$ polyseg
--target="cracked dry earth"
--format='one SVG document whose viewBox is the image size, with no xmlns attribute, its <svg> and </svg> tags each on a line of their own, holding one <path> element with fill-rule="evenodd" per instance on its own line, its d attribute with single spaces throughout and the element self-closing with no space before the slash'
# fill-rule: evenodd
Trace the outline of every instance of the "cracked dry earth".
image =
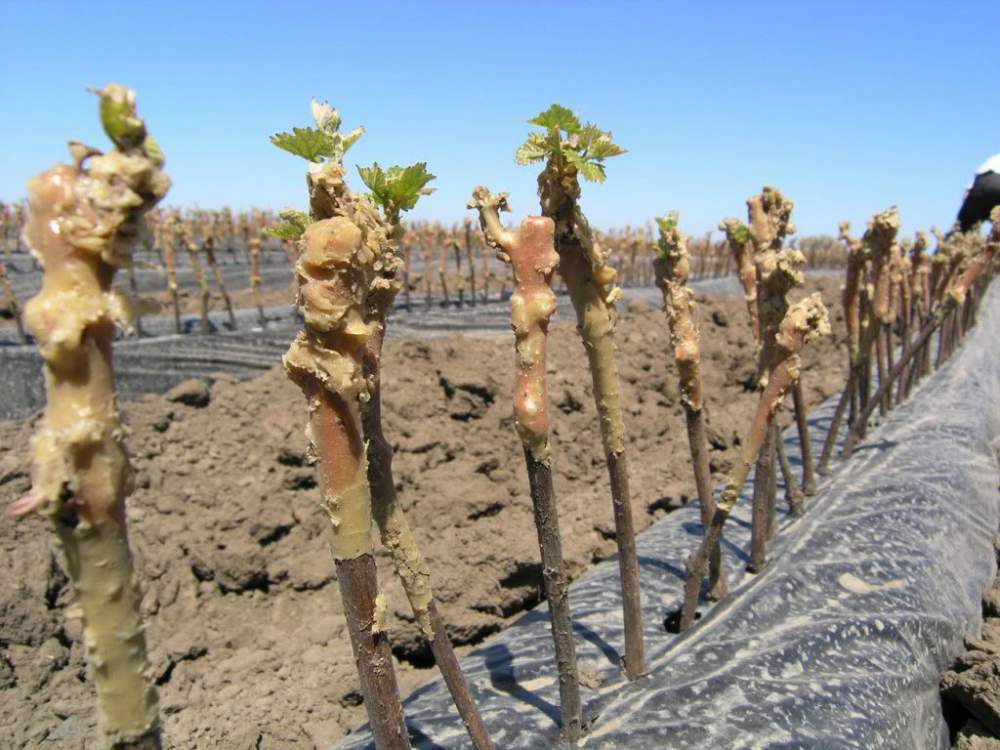
<svg viewBox="0 0 1000 750">
<path fill-rule="evenodd" d="M 966 637 L 965 644 L 967 651 L 958 658 L 954 666 L 942 676 L 941 690 L 944 713 L 952 732 L 953 748 L 957 750 L 1000 750 L 1000 576 L 993 581 L 983 598 L 983 621 L 979 638 Z M 1000 562 L 1000 533 L 993 541 Z"/>
<path fill-rule="evenodd" d="M 365 721 L 312 467 L 306 459 L 305 406 L 300 393 L 278 367 L 257 379 L 241 382 L 222 376 L 122 405 L 138 486 L 129 503 L 132 543 L 141 577 L 152 664 L 160 696 L 167 748 L 291 750 L 324 748 Z M 440 607 L 461 653 L 484 640 L 540 601 L 540 569 L 526 477 L 512 418 L 513 341 L 511 335 L 455 336 L 431 340 L 390 340 L 384 363 L 385 432 L 396 448 L 395 471 L 401 497 L 430 566 Z M 66 618 L 72 595 L 53 536 L 39 517 L 18 521 L 0 519 L 0 701 L 0 747 L 56 750 L 97 747 L 92 690 L 81 650 L 79 622 Z M 636 527 L 644 528 L 694 496 L 684 421 L 663 313 L 650 304 L 623 304 L 618 336 Z M 584 354 L 571 324 L 552 325 L 549 376 L 554 426 L 554 475 L 566 558 L 573 577 L 614 551 L 611 503 Z M 717 482 L 729 468 L 754 409 L 752 350 L 742 298 L 700 296 L 711 462 Z M 387 559 L 379 557 L 380 577 L 389 601 L 389 627 L 404 695 L 435 674 Z M 843 334 L 837 280 L 820 278 L 807 286 L 822 291 L 835 323 L 835 337 L 806 347 L 803 382 L 810 405 L 836 393 L 844 382 Z M 27 446 L 34 420 L 0 423 L 0 503 L 6 506 L 29 488 Z M 677 564 L 690 551 L 677 549 Z"/>
</svg>

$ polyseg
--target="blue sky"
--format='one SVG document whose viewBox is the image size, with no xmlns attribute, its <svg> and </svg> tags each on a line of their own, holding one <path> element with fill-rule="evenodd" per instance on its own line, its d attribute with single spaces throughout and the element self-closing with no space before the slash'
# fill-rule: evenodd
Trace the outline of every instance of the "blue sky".
<svg viewBox="0 0 1000 750">
<path fill-rule="evenodd" d="M 905 230 L 950 224 L 975 166 L 1000 149 L 1000 65 L 991 46 L 1000 20 L 1000 2 L 674 3 L 632 2 L 264 2 L 79 3 L 0 0 L 0 103 L 0 201 L 20 198 L 27 178 L 65 156 L 64 141 L 70 137 L 102 146 L 93 99 L 82 88 L 117 81 L 137 89 L 140 113 L 164 148 L 174 187 L 167 201 L 175 205 L 303 207 L 303 163 L 266 142 L 270 133 L 309 123 L 308 99 L 318 96 L 339 108 L 347 128 L 363 123 L 368 133 L 349 155 L 363 164 L 427 162 L 439 188 L 411 214 L 421 218 L 458 219 L 475 184 L 510 192 L 515 217 L 537 210 L 533 167 L 514 166 L 512 154 L 529 129 L 525 121 L 556 100 L 609 130 L 630 153 L 609 161 L 607 184 L 585 186 L 583 205 L 595 226 L 636 223 L 675 208 L 689 233 L 704 232 L 726 215 L 745 215 L 744 199 L 765 184 L 776 184 L 795 200 L 799 233 L 834 233 L 841 218 L 861 225 L 870 214 L 893 204 L 900 206 Z"/>
</svg>

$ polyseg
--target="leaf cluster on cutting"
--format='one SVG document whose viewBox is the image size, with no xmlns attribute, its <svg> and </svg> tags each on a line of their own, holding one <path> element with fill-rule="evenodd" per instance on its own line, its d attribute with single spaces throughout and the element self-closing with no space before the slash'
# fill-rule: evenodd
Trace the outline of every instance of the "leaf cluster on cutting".
<svg viewBox="0 0 1000 750">
<path fill-rule="evenodd" d="M 421 162 L 405 167 L 395 165 L 384 169 L 377 162 L 369 167 L 357 167 L 361 179 L 371 192 L 369 196 L 372 201 L 383 209 L 387 215 L 398 218 L 399 212 L 412 209 L 421 196 L 432 194 L 433 188 L 426 187 L 429 182 L 435 179 L 434 175 L 429 173 L 425 162 Z"/>
<path fill-rule="evenodd" d="M 279 148 L 314 163 L 321 163 L 325 160 L 341 162 L 346 152 L 364 133 L 364 127 L 359 127 L 345 134 L 340 131 L 341 119 L 337 111 L 326 103 L 313 100 L 311 106 L 316 127 L 293 127 L 292 132 L 282 132 L 270 136 L 270 142 Z"/>
<path fill-rule="evenodd" d="M 341 119 L 339 113 L 327 103 L 311 100 L 311 111 L 316 127 L 293 128 L 291 132 L 278 133 L 270 137 L 271 144 L 318 165 L 327 161 L 341 163 L 346 152 L 365 132 L 361 126 L 346 134 L 340 131 Z M 398 223 L 400 212 L 413 209 L 420 197 L 434 192 L 426 185 L 436 177 L 429 173 L 424 161 L 405 167 L 393 165 L 384 170 L 377 162 L 369 167 L 357 167 L 360 177 L 371 192 L 367 197 L 377 206 L 381 207 L 388 218 Z M 268 230 L 269 234 L 283 240 L 298 240 L 310 222 L 310 218 L 303 212 L 285 208 L 279 215 L 284 222 Z"/>
<path fill-rule="evenodd" d="M 577 114 L 558 104 L 554 104 L 527 123 L 542 128 L 545 132 L 532 132 L 515 153 L 515 160 L 520 166 L 547 160 L 555 160 L 559 166 L 572 165 L 584 179 L 594 182 L 604 182 L 606 175 L 603 160 L 626 153 L 624 149 L 613 142 L 611 132 L 603 130 L 592 123 L 581 123 Z"/>
<path fill-rule="evenodd" d="M 736 221 L 729 225 L 728 232 L 734 242 L 738 245 L 744 245 L 750 242 L 752 237 L 749 228 L 741 222 Z"/>
<path fill-rule="evenodd" d="M 282 220 L 282 223 L 270 228 L 266 229 L 266 233 L 279 239 L 286 240 L 297 241 L 311 222 L 310 218 L 306 213 L 293 209 L 287 208 L 279 211 L 279 216 Z"/>
<path fill-rule="evenodd" d="M 657 246 L 658 251 L 661 257 L 666 257 L 668 253 L 667 248 L 667 237 L 677 232 L 679 221 L 679 216 L 678 211 L 674 210 L 661 217 L 654 217 L 659 229 L 660 237 Z"/>
<path fill-rule="evenodd" d="M 677 229 L 679 218 L 679 213 L 676 210 L 668 212 L 665 216 L 655 218 L 661 234 L 667 234 Z"/>
</svg>

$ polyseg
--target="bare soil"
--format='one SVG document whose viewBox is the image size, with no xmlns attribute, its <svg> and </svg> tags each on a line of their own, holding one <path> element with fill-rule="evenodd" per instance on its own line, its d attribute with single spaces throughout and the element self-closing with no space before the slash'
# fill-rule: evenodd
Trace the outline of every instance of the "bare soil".
<svg viewBox="0 0 1000 750">
<path fill-rule="evenodd" d="M 965 644 L 967 650 L 942 677 L 941 684 L 942 702 L 945 715 L 952 733 L 953 747 L 957 750 L 1000 750 L 1000 578 L 996 578 L 985 594 L 983 600 L 983 622 L 979 638 L 966 637 Z M 993 542 L 1000 561 L 1000 534 Z"/>
<path fill-rule="evenodd" d="M 277 367 L 263 376 L 243 383 L 224 376 L 122 406 L 138 484 L 129 506 L 132 543 L 144 588 L 149 640 L 168 748 L 322 749 L 365 721 L 312 467 L 307 459 L 303 397 Z M 431 340 L 390 340 L 384 357 L 385 431 L 396 449 L 395 472 L 402 500 L 434 574 L 435 590 L 452 639 L 465 651 L 540 601 L 540 570 L 525 469 L 511 414 L 512 336 L 456 336 Z M 39 517 L 19 521 L 0 519 L 0 695 L 0 747 L 66 750 L 97 746 L 92 689 L 83 657 L 78 622 L 67 617 L 72 596 L 54 538 Z M 636 527 L 646 527 L 694 495 L 683 414 L 663 314 L 651 305 L 623 305 L 618 334 Z M 554 477 L 566 560 L 574 577 L 614 551 L 611 503 L 584 353 L 571 324 L 552 326 L 549 381 L 554 423 Z M 730 468 L 757 399 L 751 390 L 753 356 L 742 298 L 701 296 L 704 368 L 712 469 L 717 480 Z M 836 279 L 819 279 L 808 285 L 821 291 L 832 314 L 836 337 L 809 346 L 804 356 L 804 391 L 811 406 L 837 392 L 844 382 L 843 330 Z M 387 560 L 379 558 L 380 575 L 389 600 L 389 625 L 404 694 L 435 674 Z M 28 443 L 34 420 L 0 423 L 0 504 L 6 505 L 29 490 Z M 690 550 L 676 550 L 678 564 Z"/>
</svg>

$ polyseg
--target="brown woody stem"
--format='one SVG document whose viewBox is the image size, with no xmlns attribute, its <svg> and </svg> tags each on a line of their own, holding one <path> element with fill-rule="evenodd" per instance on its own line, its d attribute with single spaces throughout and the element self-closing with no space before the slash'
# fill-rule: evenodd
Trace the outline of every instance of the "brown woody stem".
<svg viewBox="0 0 1000 750">
<path fill-rule="evenodd" d="M 572 166 L 549 160 L 538 181 L 543 215 L 555 222 L 555 247 L 560 259 L 560 270 L 576 313 L 578 330 L 588 358 L 604 450 L 609 474 L 622 590 L 625 645 L 624 667 L 627 678 L 635 679 L 646 671 L 646 665 L 641 613 L 641 597 L 627 469 L 620 386 L 614 346 L 614 302 L 621 290 L 614 288 L 615 271 L 606 264 L 607 256 L 595 241 L 586 218 L 578 205 L 579 189 L 578 175 Z"/>
<path fill-rule="evenodd" d="M 204 239 L 203 245 L 207 260 L 212 271 L 216 286 L 225 305 L 230 323 L 231 330 L 236 330 L 236 321 L 232 305 L 231 300 L 225 287 L 222 275 L 215 254 L 215 237 L 209 233 Z"/>
<path fill-rule="evenodd" d="M 670 339 L 679 376 L 679 388 L 685 413 L 688 437 L 703 529 L 707 530 L 715 511 L 715 501 L 712 488 L 706 435 L 697 308 L 693 293 L 687 284 L 690 268 L 690 255 L 686 236 L 677 227 L 675 213 L 660 220 L 659 256 L 652 261 L 656 284 L 661 290 L 670 333 Z M 721 599 L 729 592 L 722 560 L 720 542 L 710 553 L 710 596 L 714 599 Z"/>
<path fill-rule="evenodd" d="M 330 519 L 342 598 L 371 727 L 379 750 L 402 750 L 410 747 L 383 621 L 385 602 L 378 593 L 371 534 L 372 506 L 366 466 L 360 404 L 369 394 L 362 367 L 365 345 L 376 327 L 363 321 L 371 277 L 371 258 L 364 250 L 370 227 L 342 216 L 315 221 L 305 231 L 296 268 L 299 285 L 299 301 L 305 324 L 283 359 L 288 375 L 301 387 L 309 405 L 309 436 L 317 457 L 322 504 Z M 328 173 L 310 173 L 311 202 L 324 208 L 326 181 L 338 178 L 336 165 L 330 165 Z"/>
<path fill-rule="evenodd" d="M 738 463 L 731 472 L 721 496 L 711 523 L 699 547 L 689 558 L 687 564 L 688 578 L 685 585 L 685 595 L 680 618 L 680 630 L 684 630 L 694 624 L 701 582 L 706 573 L 711 549 L 718 543 L 726 520 L 734 507 L 751 467 L 760 454 L 776 409 L 784 395 L 799 375 L 799 353 L 803 345 L 816 337 L 830 334 L 828 314 L 822 303 L 819 295 L 815 294 L 791 306 L 779 326 L 768 364 L 770 375 L 763 389 L 747 439 L 743 443 Z"/>
<path fill-rule="evenodd" d="M 516 428 L 524 449 L 543 572 L 543 581 L 550 614 L 559 681 L 563 738 L 576 743 L 582 732 L 581 703 L 576 658 L 568 596 L 568 583 L 562 552 L 557 510 L 551 479 L 547 393 L 545 377 L 546 345 L 548 322 L 556 307 L 555 295 L 551 288 L 551 277 L 559 261 L 553 246 L 553 222 L 550 218 L 526 217 L 517 231 L 506 230 L 500 223 L 498 211 L 507 210 L 506 194 L 494 195 L 480 186 L 474 192 L 469 207 L 479 210 L 480 222 L 488 244 L 496 249 L 501 260 L 510 264 L 516 288 L 511 296 L 511 322 L 516 341 L 517 371 L 514 393 Z"/>
</svg>

